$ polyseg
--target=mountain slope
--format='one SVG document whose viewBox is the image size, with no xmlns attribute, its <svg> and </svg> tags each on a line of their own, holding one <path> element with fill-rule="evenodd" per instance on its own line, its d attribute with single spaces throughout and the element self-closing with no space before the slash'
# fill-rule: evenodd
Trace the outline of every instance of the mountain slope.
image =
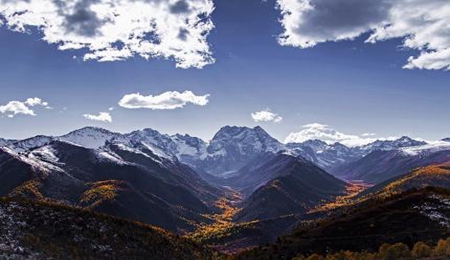
<svg viewBox="0 0 450 260">
<path fill-rule="evenodd" d="M 242 184 L 241 188 L 248 196 L 242 205 L 242 209 L 235 217 L 236 221 L 241 222 L 256 220 L 275 218 L 287 215 L 304 213 L 313 207 L 324 201 L 333 199 L 336 196 L 343 194 L 347 185 L 346 183 L 332 176 L 313 164 L 303 159 L 284 154 L 278 154 L 262 160 L 264 162 L 257 167 L 252 167 L 247 171 L 243 172 L 240 176 L 234 178 L 234 182 Z"/>
<path fill-rule="evenodd" d="M 118 259 L 124 257 L 135 259 L 217 259 L 218 254 L 186 239 L 177 237 L 160 229 L 82 210 L 45 203 L 38 203 L 27 201 L 4 199 L 0 199 L 0 246 L 0 258 L 5 259 Z"/>
<path fill-rule="evenodd" d="M 394 194 L 403 192 L 407 191 L 411 189 L 419 189 L 427 187 L 437 187 L 446 188 L 450 189 L 450 162 L 442 164 L 432 165 L 416 169 L 412 171 L 379 184 L 366 190 L 360 194 L 360 197 L 369 195 L 371 196 L 378 195 L 389 196 L 390 194 Z"/>
<path fill-rule="evenodd" d="M 160 226 L 173 231 L 190 230 L 194 228 L 193 223 L 206 221 L 200 214 L 211 212 L 208 206 L 197 197 L 200 193 L 189 189 L 188 185 L 183 185 L 191 175 L 193 180 L 199 177 L 192 172 L 186 171 L 180 166 L 176 170 L 172 170 L 164 164 L 164 158 L 146 156 L 145 165 L 127 161 L 112 151 L 102 151 L 89 149 L 69 143 L 54 140 L 52 143 L 34 150 L 26 154 L 18 154 L 11 150 L 3 150 L 0 157 L 1 177 L 14 183 L 2 186 L 2 195 L 22 196 L 40 199 L 49 199 L 73 205 L 78 205 L 92 209 Z M 212 197 L 216 189 L 209 187 L 205 193 Z M 162 174 L 166 175 L 166 179 L 159 178 Z M 195 188 L 201 191 L 202 185 Z M 176 167 L 176 163 L 170 162 Z"/>
<path fill-rule="evenodd" d="M 443 163 L 450 160 L 450 151 L 449 147 L 432 148 L 424 147 L 411 148 L 387 151 L 375 151 L 363 158 L 355 162 L 341 166 L 331 170 L 331 173 L 335 175 L 348 180 L 362 180 L 369 183 L 380 183 L 396 176 L 398 176 L 415 168 L 437 163 Z"/>
<path fill-rule="evenodd" d="M 350 207 L 339 216 L 316 222 L 306 222 L 293 233 L 280 238 L 276 244 L 246 252 L 237 257 L 237 259 L 290 259 L 299 254 L 326 253 L 344 250 L 374 252 L 384 243 L 394 243 L 401 242 L 411 246 L 418 241 L 426 241 L 435 243 L 439 238 L 445 238 L 450 235 L 448 228 L 450 224 L 450 190 L 426 189 L 420 191 L 415 190 L 387 198 L 374 198 L 352 207 Z"/>
</svg>

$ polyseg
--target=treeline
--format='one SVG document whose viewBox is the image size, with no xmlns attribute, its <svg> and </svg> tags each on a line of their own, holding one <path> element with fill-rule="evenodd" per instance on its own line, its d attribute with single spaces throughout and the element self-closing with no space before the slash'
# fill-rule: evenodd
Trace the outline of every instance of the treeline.
<svg viewBox="0 0 450 260">
<path fill-rule="evenodd" d="M 364 252 L 359 252 L 343 251 L 336 253 L 329 254 L 325 256 L 315 254 L 308 256 L 299 255 L 293 258 L 293 260 L 400 260 L 425 259 L 429 257 L 433 257 L 450 256 L 450 238 L 439 240 L 435 246 L 431 246 L 423 242 L 418 242 L 411 248 L 402 243 L 390 244 L 385 244 L 381 245 L 378 251 L 374 253 Z"/>
</svg>

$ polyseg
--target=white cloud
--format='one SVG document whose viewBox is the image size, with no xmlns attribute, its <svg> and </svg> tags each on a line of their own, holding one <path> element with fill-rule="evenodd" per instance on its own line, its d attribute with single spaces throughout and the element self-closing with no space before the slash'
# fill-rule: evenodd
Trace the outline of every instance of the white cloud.
<svg viewBox="0 0 450 260">
<path fill-rule="evenodd" d="M 36 115 L 33 110 L 30 109 L 25 103 L 18 101 L 10 101 L 9 103 L 3 106 L 0 106 L 0 113 L 5 114 L 9 117 L 11 118 L 19 114 L 34 116 Z"/>
<path fill-rule="evenodd" d="M 101 112 L 97 115 L 87 114 L 83 115 L 86 119 L 94 121 L 98 121 L 103 122 L 112 123 L 112 115 L 111 117 L 110 113 L 105 112 Z"/>
<path fill-rule="evenodd" d="M 365 33 L 371 33 L 366 42 L 373 43 L 394 38 L 404 38 L 403 47 L 421 51 L 418 56 L 409 58 L 404 68 L 411 69 L 417 68 L 422 69 L 450 69 L 450 10 L 450 1 L 445 0 L 334 0 L 277 0 L 278 6 L 282 13 L 281 22 L 285 32 L 278 38 L 281 45 L 292 46 L 303 48 L 308 48 L 320 43 L 331 41 L 351 40 Z"/>
<path fill-rule="evenodd" d="M 28 98 L 25 102 L 26 105 L 31 106 L 31 107 L 36 106 L 38 105 L 47 107 L 48 105 L 48 103 L 39 98 L 35 97 L 36 98 Z"/>
<path fill-rule="evenodd" d="M 36 28 L 42 32 L 44 41 L 58 45 L 60 50 L 78 50 L 82 52 L 84 60 L 96 60 L 101 62 L 123 60 L 136 56 L 140 56 L 146 59 L 174 59 L 178 68 L 201 68 L 214 62 L 207 38 L 209 33 L 214 27 L 210 17 L 215 7 L 212 0 L 75 0 L 71 1 L 53 0 L 0 0 L 0 14 L 4 19 L 5 25 L 11 30 L 19 32 L 29 32 L 29 28 Z"/>
<path fill-rule="evenodd" d="M 256 122 L 270 122 L 279 123 L 284 119 L 280 116 L 270 111 L 270 109 L 265 109 L 267 110 L 264 110 L 257 112 L 251 114 L 252 119 Z"/>
<path fill-rule="evenodd" d="M 360 136 L 361 135 L 355 135 L 342 133 L 335 130 L 327 125 L 316 123 L 312 124 L 308 124 L 303 126 L 301 131 L 297 132 L 290 133 L 285 140 L 285 143 L 300 143 L 308 140 L 312 140 L 316 139 L 324 141 L 331 144 L 338 142 L 348 146 L 358 146 L 367 144 L 378 140 L 364 134 Z"/>
<path fill-rule="evenodd" d="M 151 95 L 147 96 L 144 96 L 138 93 L 125 95 L 119 102 L 119 106 L 130 109 L 138 109 L 143 108 L 155 110 L 170 110 L 174 109 L 181 108 L 190 103 L 196 105 L 200 106 L 204 106 L 208 104 L 209 100 L 208 101 L 209 95 L 198 96 L 190 91 L 186 91 L 181 93 L 176 91 L 169 91 L 156 96 Z"/>
<path fill-rule="evenodd" d="M 21 115 L 36 116 L 36 115 L 32 107 L 38 106 L 42 106 L 46 108 L 49 108 L 48 103 L 39 98 L 35 97 L 36 98 L 29 98 L 25 101 L 24 102 L 18 101 L 11 101 L 9 102 L 5 105 L 0 106 L 0 113 L 5 115 L 10 118 L 12 118 L 17 115 Z"/>
</svg>

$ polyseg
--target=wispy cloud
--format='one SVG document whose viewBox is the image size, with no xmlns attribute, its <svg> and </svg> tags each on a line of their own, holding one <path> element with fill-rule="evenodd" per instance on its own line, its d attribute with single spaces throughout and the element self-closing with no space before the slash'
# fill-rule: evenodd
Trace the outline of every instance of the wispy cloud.
<svg viewBox="0 0 450 260">
<path fill-rule="evenodd" d="M 367 144 L 373 142 L 378 139 L 374 138 L 371 133 L 370 135 L 364 134 L 360 135 L 350 134 L 343 133 L 336 130 L 327 125 L 316 123 L 308 124 L 303 126 L 299 132 L 294 132 L 289 134 L 285 140 L 285 143 L 292 143 L 290 142 L 299 143 L 304 142 L 304 141 L 316 139 L 324 141 L 328 143 L 334 143 L 339 142 L 345 145 L 352 146 L 358 146 Z"/>
<path fill-rule="evenodd" d="M 257 112 L 251 114 L 252 119 L 256 122 L 267 122 L 280 123 L 283 119 L 282 117 L 275 113 L 271 112 L 271 110 L 269 109 L 265 109 L 267 110 L 264 110 Z"/>
<path fill-rule="evenodd" d="M 36 98 L 29 98 L 25 101 L 11 101 L 4 105 L 0 106 L 0 113 L 5 115 L 10 118 L 12 118 L 17 115 L 19 115 L 36 116 L 36 112 L 31 107 L 40 106 L 44 107 L 48 109 L 50 108 L 48 102 L 46 102 L 39 98 L 35 97 Z"/>
<path fill-rule="evenodd" d="M 131 1 L 115 0 L 97 0 L 93 1 L 85 0 L 62 1 L 46 0 L 0 0 L 0 14 L 4 19 L 6 26 L 11 30 L 19 32 L 30 32 L 29 28 L 35 28 L 42 32 L 44 41 L 58 45 L 60 50 L 79 50 L 84 53 L 83 60 L 96 60 L 102 62 L 124 60 L 136 56 L 140 56 L 146 59 L 174 59 L 178 68 L 201 68 L 214 62 L 207 38 L 209 33 L 214 27 L 210 17 L 215 7 L 212 0 L 135 0 Z"/>
<path fill-rule="evenodd" d="M 281 45 L 293 46 L 303 48 L 308 48 L 320 43 L 331 41 L 352 40 L 366 33 L 371 33 L 366 42 L 373 43 L 395 38 L 404 38 L 403 47 L 421 51 L 418 56 L 409 58 L 404 68 L 411 69 L 417 68 L 422 69 L 450 69 L 450 27 L 450 2 L 441 0 L 379 0 L 375 1 L 335 0 L 277 0 L 278 6 L 282 13 L 281 22 L 285 32 L 278 38 Z"/>
<path fill-rule="evenodd" d="M 151 95 L 145 96 L 138 93 L 125 95 L 119 102 L 118 104 L 122 107 L 130 109 L 140 109 L 142 108 L 156 110 L 170 110 L 180 108 L 182 108 L 188 104 L 203 106 L 207 105 L 209 101 L 209 95 L 199 96 L 190 91 L 185 91 L 181 93 L 176 91 L 169 91 L 155 96 Z"/>
<path fill-rule="evenodd" d="M 88 114 L 82 115 L 87 119 L 93 121 L 97 121 L 101 122 L 112 123 L 112 116 L 107 112 L 101 112 L 97 115 Z"/>
</svg>

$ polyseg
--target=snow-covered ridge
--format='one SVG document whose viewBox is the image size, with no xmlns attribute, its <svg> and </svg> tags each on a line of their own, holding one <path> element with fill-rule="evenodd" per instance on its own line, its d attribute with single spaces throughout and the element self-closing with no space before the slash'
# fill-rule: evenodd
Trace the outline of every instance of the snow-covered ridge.
<svg viewBox="0 0 450 260">
<path fill-rule="evenodd" d="M 88 148 L 93 149 L 97 149 L 105 145 L 105 143 L 112 140 L 117 137 L 121 136 L 121 134 L 112 132 L 101 128 L 91 127 L 87 127 L 71 132 L 63 136 L 54 138 L 57 140 L 68 142 Z"/>
<path fill-rule="evenodd" d="M 437 142 L 432 142 L 428 144 L 419 146 L 401 148 L 400 150 L 404 153 L 408 155 L 414 156 L 427 154 L 434 153 L 441 151 L 443 151 L 450 150 L 450 142 L 442 141 L 435 141 Z"/>
<path fill-rule="evenodd" d="M 48 144 L 54 140 L 54 138 L 52 137 L 39 135 L 34 137 L 14 142 L 10 143 L 11 144 L 7 145 L 17 152 L 23 152 L 32 150 L 43 146 Z"/>
<path fill-rule="evenodd" d="M 1 138 L 0 139 L 0 147 L 2 147 L 10 144 L 12 141 Z"/>
</svg>

